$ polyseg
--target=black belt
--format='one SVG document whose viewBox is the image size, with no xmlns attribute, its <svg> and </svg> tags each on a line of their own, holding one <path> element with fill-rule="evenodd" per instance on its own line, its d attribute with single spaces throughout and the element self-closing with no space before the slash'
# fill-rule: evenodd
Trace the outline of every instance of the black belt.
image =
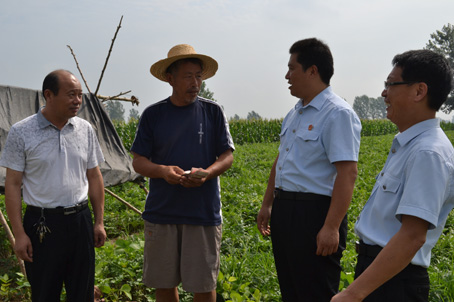
<svg viewBox="0 0 454 302">
<path fill-rule="evenodd" d="M 287 200 L 311 201 L 320 200 L 330 200 L 331 197 L 325 195 L 321 195 L 313 193 L 298 192 L 294 192 L 284 191 L 280 189 L 276 189 L 275 191 L 274 189 L 274 198 L 278 199 Z"/>
<path fill-rule="evenodd" d="M 375 258 L 380 253 L 383 248 L 381 246 L 375 245 L 368 245 L 361 241 L 357 241 L 356 244 L 356 252 L 361 255 L 365 255 L 366 256 Z"/>
<path fill-rule="evenodd" d="M 356 244 L 356 252 L 360 255 L 362 255 L 373 258 L 376 258 L 383 248 L 381 246 L 375 245 L 368 245 L 361 241 L 357 241 Z M 398 274 L 406 274 L 409 276 L 414 276 L 415 273 L 420 274 L 426 274 L 427 276 L 427 268 L 417 265 L 411 264 L 411 263 Z"/>
<path fill-rule="evenodd" d="M 49 214 L 56 214 L 69 215 L 74 214 L 80 212 L 88 207 L 88 200 L 86 200 L 73 206 L 66 207 L 48 208 L 43 208 L 30 205 L 27 205 L 27 211 L 38 213 Z"/>
</svg>

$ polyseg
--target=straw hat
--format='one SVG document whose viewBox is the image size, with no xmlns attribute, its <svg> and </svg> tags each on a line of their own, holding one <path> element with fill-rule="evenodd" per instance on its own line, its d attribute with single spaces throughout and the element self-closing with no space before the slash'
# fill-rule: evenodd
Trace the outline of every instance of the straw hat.
<svg viewBox="0 0 454 302">
<path fill-rule="evenodd" d="M 202 79 L 204 80 L 214 76 L 218 68 L 218 63 L 212 58 L 208 56 L 196 53 L 193 47 L 187 44 L 180 44 L 171 48 L 169 51 L 166 59 L 163 59 L 153 64 L 150 69 L 151 74 L 157 78 L 163 81 L 167 82 L 166 73 L 167 68 L 173 63 L 178 60 L 188 58 L 196 58 L 200 59 L 203 63 Z"/>
</svg>

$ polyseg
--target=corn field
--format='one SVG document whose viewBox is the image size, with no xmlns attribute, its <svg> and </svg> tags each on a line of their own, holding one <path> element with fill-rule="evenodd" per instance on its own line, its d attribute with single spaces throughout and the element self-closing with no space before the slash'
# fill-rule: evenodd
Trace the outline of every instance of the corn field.
<svg viewBox="0 0 454 302">
<path fill-rule="evenodd" d="M 240 120 L 233 120 L 229 121 L 229 125 L 233 140 L 236 145 L 240 145 L 252 143 L 268 143 L 279 142 L 279 134 L 281 130 L 282 119 L 260 119 L 248 120 L 242 119 Z M 398 134 L 397 126 L 388 120 L 381 119 L 383 120 L 361 120 L 362 126 L 361 136 L 375 136 L 391 134 Z M 130 150 L 132 144 L 134 139 L 138 121 L 134 119 L 127 123 L 125 122 L 114 122 L 115 127 L 119 135 L 122 139 L 126 149 Z M 445 131 L 454 130 L 454 124 L 446 121 L 441 121 L 441 128 Z"/>
</svg>

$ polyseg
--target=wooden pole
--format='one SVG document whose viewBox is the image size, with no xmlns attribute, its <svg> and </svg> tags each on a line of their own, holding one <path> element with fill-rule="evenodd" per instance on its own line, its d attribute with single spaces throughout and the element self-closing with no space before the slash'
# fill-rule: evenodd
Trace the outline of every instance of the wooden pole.
<svg viewBox="0 0 454 302">
<path fill-rule="evenodd" d="M 84 81 L 86 87 L 89 93 L 91 93 L 90 88 L 89 88 L 87 83 L 81 70 L 79 66 L 79 64 L 73 51 L 70 45 L 67 45 L 67 46 L 70 50 L 76 63 L 77 69 L 78 69 L 83 81 Z"/>
<path fill-rule="evenodd" d="M 0 208 L 0 221 L 4 228 L 6 233 L 7 237 L 9 240 L 14 251 L 15 239 L 11 230 Z M 23 275 L 26 277 L 26 273 L 24 264 L 23 260 L 19 258 L 15 251 L 14 252 L 19 263 L 20 268 Z"/>
<path fill-rule="evenodd" d="M 139 184 L 139 186 L 143 189 L 146 194 L 150 193 L 149 192 L 147 188 L 142 184 Z"/>
<path fill-rule="evenodd" d="M 106 192 L 123 203 L 128 207 L 131 209 L 135 212 L 141 215 L 142 213 L 142 212 L 126 201 L 108 189 L 106 188 L 104 188 L 105 192 Z"/>
<path fill-rule="evenodd" d="M 97 98 L 102 100 L 102 102 L 108 101 L 111 100 L 115 100 L 126 101 L 130 102 L 134 105 L 139 105 L 139 100 L 137 97 L 133 96 L 130 97 L 132 98 L 128 98 L 122 97 L 120 96 L 128 93 L 132 91 L 130 90 L 126 92 L 121 92 L 121 93 L 115 96 L 109 96 L 97 95 Z"/>
<path fill-rule="evenodd" d="M 108 63 L 109 58 L 112 51 L 113 46 L 119 30 L 121 28 L 121 24 L 123 17 L 122 15 L 119 24 L 117 28 L 109 50 L 108 53 L 101 75 L 99 79 L 97 87 L 94 94 L 97 95 L 97 94 L 99 90 L 100 86 L 105 70 Z"/>
</svg>

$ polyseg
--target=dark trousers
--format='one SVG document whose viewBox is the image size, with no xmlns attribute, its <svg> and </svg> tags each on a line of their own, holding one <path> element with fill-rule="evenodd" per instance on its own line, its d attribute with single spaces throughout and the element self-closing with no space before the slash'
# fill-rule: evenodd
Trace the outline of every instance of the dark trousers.
<svg viewBox="0 0 454 302">
<path fill-rule="evenodd" d="M 275 198 L 273 205 L 270 224 L 271 228 L 271 236 L 276 267 L 281 293 L 283 301 L 294 302 L 299 301 L 322 302 L 328 302 L 338 291 L 341 271 L 340 260 L 346 245 L 347 225 L 347 218 L 345 217 L 339 230 L 340 238 L 338 251 L 334 254 L 326 257 L 316 255 L 316 237 L 324 223 L 330 205 L 331 197 L 309 194 L 309 200 L 295 200 Z"/>
<path fill-rule="evenodd" d="M 365 299 L 362 301 L 369 302 L 427 302 L 429 294 L 430 284 L 428 273 L 426 268 L 410 264 L 406 268 L 373 292 Z M 359 277 L 375 259 L 374 255 L 359 254 L 357 264 L 355 271 L 355 278 Z"/>
<path fill-rule="evenodd" d="M 24 228 L 32 243 L 33 251 L 33 262 L 25 262 L 27 277 L 32 289 L 32 302 L 59 302 L 63 284 L 65 284 L 67 302 L 77 302 L 94 301 L 94 264 L 95 258 L 94 247 L 93 224 L 90 209 L 86 208 L 80 212 L 71 215 L 55 214 L 45 214 L 45 221 L 51 232 L 46 234 L 41 244 L 36 233 L 36 224 L 40 218 L 41 214 L 27 210 L 24 216 Z"/>
</svg>

